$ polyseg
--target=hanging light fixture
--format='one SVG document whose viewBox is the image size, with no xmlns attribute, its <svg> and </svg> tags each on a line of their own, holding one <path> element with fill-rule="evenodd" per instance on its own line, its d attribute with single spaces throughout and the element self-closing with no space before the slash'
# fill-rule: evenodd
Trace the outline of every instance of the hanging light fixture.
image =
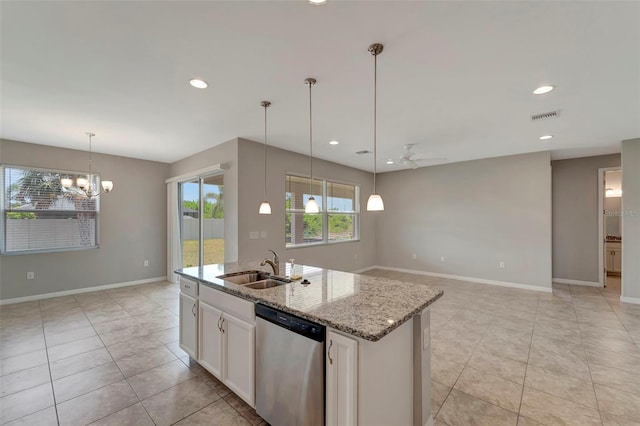
<svg viewBox="0 0 640 426">
<path fill-rule="evenodd" d="M 101 191 L 95 187 L 95 177 L 92 173 L 92 138 L 96 134 L 88 132 L 86 134 L 89 138 L 89 174 L 85 177 L 78 177 L 75 182 L 75 187 L 73 179 L 68 177 L 59 179 L 64 191 L 75 197 L 86 198 L 94 198 L 100 195 Z M 113 181 L 108 180 L 104 180 L 100 182 L 104 193 L 109 193 L 114 187 Z"/>
<path fill-rule="evenodd" d="M 313 162 L 312 149 L 312 86 L 316 84 L 316 79 L 312 78 L 305 79 L 305 83 L 309 88 L 309 129 L 310 151 L 310 197 L 307 202 L 305 206 L 305 213 L 319 213 L 319 207 L 313 195 L 313 170 L 312 166 Z"/>
<path fill-rule="evenodd" d="M 374 127 L 373 137 L 374 145 L 373 153 L 374 161 L 373 192 L 368 198 L 367 207 L 367 211 L 384 211 L 384 204 L 381 196 L 376 191 L 377 158 L 377 57 L 383 50 L 383 45 L 378 43 L 370 45 L 368 49 L 369 53 L 374 56 L 374 121 L 373 119 Z"/>
<path fill-rule="evenodd" d="M 262 202 L 259 208 L 259 214 L 264 215 L 271 215 L 271 207 L 267 199 L 266 195 L 267 185 L 266 180 L 267 182 L 267 108 L 271 106 L 271 102 L 267 101 L 262 101 L 261 105 L 264 109 L 264 197 Z"/>
</svg>

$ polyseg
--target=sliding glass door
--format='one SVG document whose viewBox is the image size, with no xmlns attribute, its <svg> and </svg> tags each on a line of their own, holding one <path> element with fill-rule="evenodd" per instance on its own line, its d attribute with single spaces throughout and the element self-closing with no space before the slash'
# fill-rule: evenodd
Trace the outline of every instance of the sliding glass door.
<svg viewBox="0 0 640 426">
<path fill-rule="evenodd" d="M 180 235 L 182 251 L 182 267 L 190 267 L 224 262 L 224 207 L 223 174 L 218 174 L 203 177 L 179 183 Z"/>
</svg>

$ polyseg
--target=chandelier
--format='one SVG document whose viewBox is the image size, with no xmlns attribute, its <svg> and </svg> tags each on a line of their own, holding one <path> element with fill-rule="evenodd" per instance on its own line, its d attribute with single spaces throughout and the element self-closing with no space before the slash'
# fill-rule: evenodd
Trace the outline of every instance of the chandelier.
<svg viewBox="0 0 640 426">
<path fill-rule="evenodd" d="M 89 159 L 88 163 L 89 167 L 89 172 L 86 177 L 78 177 L 74 180 L 69 177 L 61 178 L 60 183 L 65 193 L 71 196 L 81 198 L 95 198 L 101 194 L 100 188 L 98 187 L 96 175 L 93 175 L 92 170 L 92 138 L 96 134 L 88 132 L 86 134 L 89 138 Z M 102 191 L 105 193 L 109 193 L 114 187 L 113 181 L 106 180 L 101 181 Z"/>
</svg>

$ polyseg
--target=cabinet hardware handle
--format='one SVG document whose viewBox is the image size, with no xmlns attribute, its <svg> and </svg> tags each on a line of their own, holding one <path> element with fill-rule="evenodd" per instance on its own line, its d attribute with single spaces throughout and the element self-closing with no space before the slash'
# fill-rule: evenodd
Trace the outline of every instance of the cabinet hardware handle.
<svg viewBox="0 0 640 426">
<path fill-rule="evenodd" d="M 332 366 L 333 363 L 333 359 L 331 357 L 331 350 L 333 342 L 334 341 L 330 340 L 330 343 L 327 354 L 328 356 L 329 361 Z"/>
<path fill-rule="evenodd" d="M 190 288 L 192 287 L 188 286 L 190 285 L 184 284 L 185 288 L 191 289 Z"/>
<path fill-rule="evenodd" d="M 221 332 L 224 334 L 225 333 L 224 326 L 225 320 L 226 319 L 222 318 L 221 328 Z"/>
<path fill-rule="evenodd" d="M 222 319 L 222 315 L 221 315 L 218 321 L 217 326 L 220 331 L 222 331 L 221 323 Z"/>
<path fill-rule="evenodd" d="M 196 307 L 196 303 L 194 303 L 192 309 L 192 313 L 194 317 L 196 316 L 196 312 L 195 311 Z"/>
</svg>

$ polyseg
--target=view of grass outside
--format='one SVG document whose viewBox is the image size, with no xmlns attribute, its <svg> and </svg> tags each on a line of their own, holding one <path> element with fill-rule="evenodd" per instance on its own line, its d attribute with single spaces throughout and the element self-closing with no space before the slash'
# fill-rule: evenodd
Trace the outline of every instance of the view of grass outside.
<svg viewBox="0 0 640 426">
<path fill-rule="evenodd" d="M 211 264 L 224 263 L 224 239 L 204 239 L 204 265 Z M 198 240 L 185 240 L 183 243 L 183 267 L 198 266 Z"/>
</svg>

